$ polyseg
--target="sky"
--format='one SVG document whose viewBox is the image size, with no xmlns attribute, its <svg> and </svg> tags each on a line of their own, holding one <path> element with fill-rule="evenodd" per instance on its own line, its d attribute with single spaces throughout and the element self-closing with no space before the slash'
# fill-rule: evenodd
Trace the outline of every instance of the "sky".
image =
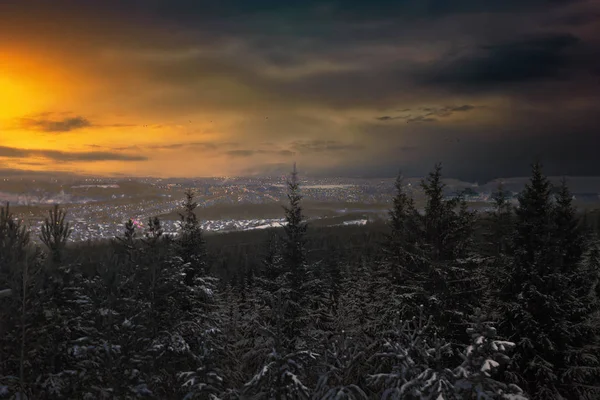
<svg viewBox="0 0 600 400">
<path fill-rule="evenodd" d="M 276 175 L 289 171 L 294 161 L 306 176 L 391 177 L 400 171 L 407 176 L 422 176 L 440 161 L 447 176 L 481 183 L 498 177 L 527 176 L 531 163 L 538 158 L 549 175 L 600 175 L 600 0 L 372 0 L 368 1 L 261 0 L 209 1 L 199 0 L 37 0 L 1 0 L 0 5 L 0 174 L 21 171 L 60 171 L 112 176 L 147 176 L 166 177 Z"/>
</svg>

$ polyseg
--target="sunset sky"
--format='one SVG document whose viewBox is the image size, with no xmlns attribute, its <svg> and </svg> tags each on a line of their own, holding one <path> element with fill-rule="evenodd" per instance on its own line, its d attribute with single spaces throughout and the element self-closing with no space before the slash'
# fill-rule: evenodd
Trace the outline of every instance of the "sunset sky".
<svg viewBox="0 0 600 400">
<path fill-rule="evenodd" d="M 15 170 L 65 171 L 103 175 L 152 176 L 156 177 L 276 174 L 289 170 L 295 160 L 302 172 L 315 176 L 392 176 L 400 169 L 410 177 L 428 172 L 436 161 L 443 161 L 445 174 L 462 179 L 484 181 L 501 176 L 526 175 L 533 158 L 540 157 L 550 175 L 600 175 L 600 1 L 486 0 L 373 0 L 369 1 L 257 0 L 218 1 L 186 0 L 55 0 L 51 1 L 1 0 L 0 5 L 0 172 L 7 174 Z"/>
</svg>

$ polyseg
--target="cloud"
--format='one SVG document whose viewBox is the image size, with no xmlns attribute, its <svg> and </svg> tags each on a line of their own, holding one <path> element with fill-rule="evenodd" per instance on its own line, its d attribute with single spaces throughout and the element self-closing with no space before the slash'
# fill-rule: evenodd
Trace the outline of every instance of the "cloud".
<svg viewBox="0 0 600 400">
<path fill-rule="evenodd" d="M 54 161 L 77 162 L 113 161 L 145 161 L 149 159 L 144 156 L 100 151 L 84 152 L 68 152 L 53 150 L 25 149 L 4 146 L 0 146 L 0 157 L 11 158 L 43 157 Z"/>
<path fill-rule="evenodd" d="M 23 0 L 30 6 L 0 4 L 0 36 L 20 40 L 13 47 L 34 58 L 50 72 L 63 70 L 78 77 L 65 93 L 63 105 L 76 113 L 35 115 L 31 129 L 82 133 L 93 141 L 95 129 L 110 119 L 104 113 L 128 112 L 154 127 L 124 143 L 102 137 L 104 147 L 91 150 L 149 155 L 154 161 L 139 167 L 171 175 L 190 173 L 189 163 L 204 155 L 211 162 L 199 163 L 193 173 L 210 174 L 244 170 L 265 160 L 276 162 L 294 157 L 317 171 L 360 174 L 360 168 L 375 176 L 389 170 L 394 175 L 399 167 L 417 173 L 426 172 L 438 159 L 447 161 L 451 173 L 491 175 L 500 167 L 512 172 L 511 165 L 529 165 L 526 152 L 537 146 L 529 133 L 543 123 L 547 133 L 537 132 L 540 143 L 548 135 L 556 149 L 590 145 L 590 140 L 572 136 L 596 129 L 600 100 L 596 83 L 600 74 L 598 28 L 587 9 L 592 1 L 484 0 L 328 1 L 327 5 L 315 0 L 281 2 L 272 0 L 214 2 L 185 0 L 138 2 L 130 1 L 82 2 L 58 0 L 50 5 L 43 1 Z M 500 155 L 484 156 L 502 147 L 507 162 Z M 460 137 L 461 142 L 445 143 L 445 136 Z M 177 121 L 186 127 L 167 123 L 158 126 L 157 121 Z M 62 140 L 70 135 L 56 136 L 56 149 Z M 528 143 L 528 148 L 519 151 L 521 143 Z"/>
<path fill-rule="evenodd" d="M 569 33 L 556 33 L 524 37 L 500 43 L 482 45 L 467 54 L 456 56 L 442 61 L 425 73 L 424 82 L 430 85 L 443 85 L 458 89 L 465 89 L 482 91 L 508 84 L 518 84 L 549 80 L 560 80 L 568 78 L 572 68 L 572 58 L 569 52 L 582 42 L 579 38 Z"/>
<path fill-rule="evenodd" d="M 242 150 L 231 150 L 226 152 L 227 155 L 235 157 L 248 157 L 254 155 L 258 153 L 258 151 L 252 150 L 246 150 L 240 149 Z"/>
<path fill-rule="evenodd" d="M 241 176 L 287 176 L 292 171 L 293 167 L 293 163 L 265 163 L 263 164 L 254 164 L 241 170 L 240 173 Z M 299 165 L 299 168 L 302 173 L 302 169 Z"/>
<path fill-rule="evenodd" d="M 288 150 L 279 150 L 257 149 L 254 150 L 250 149 L 238 149 L 234 150 L 230 150 L 223 153 L 227 155 L 233 157 L 250 157 L 255 155 L 266 154 L 276 155 L 283 156 L 292 156 L 296 154 L 294 151 Z"/>
<path fill-rule="evenodd" d="M 87 119 L 80 116 L 69 118 L 65 118 L 61 120 L 37 119 L 27 118 L 21 119 L 20 128 L 25 129 L 37 130 L 54 133 L 67 132 L 92 126 L 92 123 Z"/>
<path fill-rule="evenodd" d="M 359 150 L 364 148 L 364 146 L 357 144 L 349 143 L 345 143 L 333 140 L 309 140 L 305 141 L 296 141 L 291 144 L 291 149 L 299 153 L 311 153 L 334 152 L 339 152 L 353 150 Z"/>
<path fill-rule="evenodd" d="M 10 168 L 0 168 L 0 176 L 5 177 L 17 177 L 30 176 L 50 178 L 56 178 L 60 176 L 65 177 L 72 176 L 75 174 L 70 172 L 64 171 L 41 171 L 24 169 Z"/>
<path fill-rule="evenodd" d="M 86 128 L 95 128 L 112 127 L 119 128 L 136 126 L 131 124 L 99 124 L 91 122 L 88 118 L 81 116 L 69 116 L 69 112 L 45 112 L 17 119 L 15 125 L 8 129 L 17 129 L 38 131 L 48 133 L 64 133 L 72 131 L 79 130 Z"/>
<path fill-rule="evenodd" d="M 406 122 L 409 123 L 430 122 L 435 122 L 438 120 L 435 118 L 428 117 L 422 116 L 419 116 L 415 117 L 406 119 Z"/>
<path fill-rule="evenodd" d="M 236 142 L 213 142 L 196 141 L 192 142 L 180 142 L 168 144 L 148 145 L 143 148 L 153 150 L 170 150 L 174 151 L 181 150 L 214 151 L 230 148 L 234 148 L 240 146 L 240 144 Z"/>
<path fill-rule="evenodd" d="M 402 112 L 409 112 L 408 115 L 391 116 L 387 115 L 375 118 L 378 120 L 383 121 L 404 120 L 408 123 L 435 122 L 440 118 L 446 118 L 457 112 L 467 112 L 475 109 L 479 107 L 468 104 L 458 106 L 448 106 L 436 108 L 434 107 L 426 107 L 413 109 L 407 108 L 409 109 L 399 110 Z"/>
</svg>

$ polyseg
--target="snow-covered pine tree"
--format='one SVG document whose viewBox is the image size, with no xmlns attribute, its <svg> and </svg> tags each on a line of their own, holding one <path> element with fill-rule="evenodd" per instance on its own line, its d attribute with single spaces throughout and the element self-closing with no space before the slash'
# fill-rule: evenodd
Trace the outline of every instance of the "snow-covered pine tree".
<svg viewBox="0 0 600 400">
<path fill-rule="evenodd" d="M 509 400 L 527 400 L 522 391 L 518 386 L 500 381 L 496 378 L 498 368 L 501 368 L 510 362 L 510 358 L 507 353 L 516 346 L 513 342 L 504 341 L 499 339 L 493 324 L 485 319 L 485 316 L 479 308 L 473 316 L 471 326 L 466 330 L 471 338 L 471 342 L 462 355 L 464 362 L 453 371 L 456 377 L 455 388 L 462 399 Z"/>
<path fill-rule="evenodd" d="M 509 199 L 509 192 L 507 192 L 501 182 L 492 196 L 494 203 L 494 210 L 488 214 L 489 225 L 483 235 L 485 243 L 483 243 L 484 253 L 489 256 L 488 260 L 483 269 L 485 280 L 486 291 L 482 300 L 482 306 L 490 313 L 500 318 L 496 304 L 497 299 L 502 288 L 508 281 L 509 265 L 511 264 L 510 249 L 514 227 L 514 222 L 513 207 Z"/>
<path fill-rule="evenodd" d="M 269 232 L 263 259 L 262 260 L 262 273 L 260 274 L 260 278 L 257 282 L 266 292 L 274 293 L 283 285 L 282 276 L 284 272 L 283 267 L 283 262 L 281 254 L 281 249 L 280 240 L 277 234 L 273 231 Z"/>
<path fill-rule="evenodd" d="M 481 282 L 473 272 L 479 262 L 472 252 L 473 214 L 467 210 L 465 201 L 460 198 L 445 199 L 440 164 L 436 164 L 433 171 L 420 183 L 427 199 L 423 215 L 414 214 L 415 221 L 414 230 L 418 236 L 410 256 L 413 261 L 405 266 L 411 268 L 405 271 L 402 281 L 401 299 L 404 304 L 404 318 L 409 319 L 418 316 L 422 304 L 425 308 L 425 313 L 435 320 L 435 331 L 441 338 L 460 342 L 464 339 L 465 317 L 480 297 L 479 289 Z"/>
<path fill-rule="evenodd" d="M 332 312 L 336 312 L 339 302 L 344 278 L 341 266 L 341 261 L 338 253 L 334 249 L 332 255 L 326 264 L 326 279 L 327 291 L 329 294 L 329 305 Z"/>
<path fill-rule="evenodd" d="M 271 327 L 274 323 L 271 319 L 273 312 L 270 307 L 274 302 L 274 297 L 280 290 L 286 298 L 290 295 L 287 279 L 290 276 L 285 273 L 283 259 L 281 253 L 282 252 L 280 238 L 274 231 L 269 232 L 262 259 L 262 268 L 259 274 L 255 279 L 255 294 L 258 302 L 253 309 L 260 315 L 261 322 Z"/>
<path fill-rule="evenodd" d="M 404 304 L 398 304 L 398 297 L 394 296 L 392 284 L 387 273 L 383 268 L 383 263 L 370 263 L 362 256 L 358 263 L 344 280 L 340 301 L 349 320 L 346 329 L 356 335 L 365 335 L 373 340 L 378 337 L 381 331 L 385 331 L 395 326 L 396 320 L 400 318 Z"/>
<path fill-rule="evenodd" d="M 305 239 L 307 227 L 301 204 L 302 196 L 295 162 L 291 175 L 287 182 L 287 198 L 290 205 L 284 206 L 285 214 L 285 221 L 282 253 L 288 289 L 290 293 L 289 302 L 286 310 L 287 314 L 285 331 L 292 344 L 300 337 L 301 328 L 303 324 L 302 319 L 303 310 L 306 305 L 306 297 L 310 295 L 303 289 L 307 282 L 307 273 Z"/>
<path fill-rule="evenodd" d="M 158 333 L 146 347 L 145 353 L 152 356 L 154 361 L 149 367 L 155 372 L 161 372 L 150 387 L 157 397 L 168 397 L 175 391 L 197 398 L 210 395 L 215 395 L 220 392 L 223 380 L 218 361 L 223 350 L 222 346 L 223 340 L 221 328 L 222 317 L 216 304 L 218 302 L 217 279 L 204 275 L 195 275 L 192 283 L 186 281 L 188 266 L 180 257 L 174 257 L 166 262 L 159 275 L 156 299 L 156 306 L 159 329 Z M 142 314 L 137 317 L 146 320 Z"/>
<path fill-rule="evenodd" d="M 590 234 L 586 241 L 585 249 L 581 259 L 582 265 L 581 267 L 584 272 L 582 277 L 589 282 L 592 282 L 592 288 L 589 294 L 596 297 L 596 301 L 600 300 L 600 239 L 597 234 Z"/>
<path fill-rule="evenodd" d="M 42 347 L 48 363 L 38 381 L 41 392 L 49 398 L 65 399 L 69 398 L 100 399 L 108 399 L 115 396 L 123 379 L 117 366 L 121 351 L 121 344 L 117 338 L 112 321 L 120 319 L 117 307 L 113 307 L 114 297 L 109 295 L 103 286 L 104 282 L 95 277 L 91 279 L 83 274 L 80 265 L 65 265 L 59 264 L 48 275 L 43 293 L 46 299 L 43 309 L 46 319 L 45 323 L 48 340 Z"/>
<path fill-rule="evenodd" d="M 99 322 L 102 326 L 102 331 L 108 333 L 107 340 L 118 343 L 121 351 L 112 361 L 114 376 L 121 377 L 115 381 L 115 392 L 124 397 L 136 398 L 152 395 L 150 387 L 159 374 L 151 369 L 154 364 L 154 355 L 147 350 L 154 338 L 153 333 L 160 322 L 148 319 L 148 292 L 153 289 L 147 286 L 143 265 L 139 268 L 114 257 L 108 257 L 102 264 L 103 270 L 96 278 L 98 287 L 103 289 L 93 297 L 101 301 L 96 305 L 99 314 L 103 316 Z M 108 313 L 104 310 L 115 310 Z"/>
<path fill-rule="evenodd" d="M 390 230 L 386 238 L 386 242 L 384 247 L 385 261 L 391 281 L 395 288 L 399 289 L 414 271 L 414 254 L 416 254 L 415 244 L 417 237 L 418 227 L 416 226 L 417 218 L 417 212 L 414 205 L 414 200 L 406 193 L 403 182 L 403 178 L 400 173 L 395 182 L 395 187 L 396 193 L 393 199 L 393 206 L 389 211 L 390 223 L 389 221 Z M 412 291 L 408 288 L 404 287 L 401 292 Z"/>
<path fill-rule="evenodd" d="M 202 229 L 196 215 L 196 210 L 198 205 L 195 199 L 195 192 L 191 189 L 185 190 L 185 198 L 183 202 L 183 212 L 180 213 L 180 234 L 176 244 L 176 254 L 183 259 L 184 263 L 188 264 L 185 270 L 185 282 L 190 286 L 194 284 L 195 275 L 202 276 L 206 271 L 206 252 Z"/>
<path fill-rule="evenodd" d="M 513 216 L 513 207 L 509 197 L 509 193 L 504 187 L 501 182 L 492 196 L 494 207 L 494 211 L 490 213 L 491 224 L 486 235 L 492 250 L 491 255 L 498 256 L 502 254 L 507 254 L 511 243 L 514 225 Z"/>
<path fill-rule="evenodd" d="M 367 357 L 360 339 L 355 338 L 342 329 L 330 340 L 326 340 L 322 360 L 325 366 L 325 370 L 319 375 L 312 399 L 315 400 L 367 400 L 368 396 L 361 386 L 364 380 L 364 374 L 363 367 Z"/>
<path fill-rule="evenodd" d="M 401 321 L 394 331 L 387 332 L 382 335 L 377 351 L 370 357 L 366 364 L 372 372 L 368 377 L 368 382 L 371 388 L 383 399 L 436 399 L 437 396 L 430 397 L 432 393 L 451 386 L 452 380 L 448 380 L 446 375 L 452 376 L 450 371 L 441 365 L 441 357 L 452 352 L 450 346 L 437 339 L 436 335 L 432 331 L 432 318 L 424 315 L 423 311 L 424 307 L 420 307 L 420 313 L 416 318 L 406 321 Z M 433 347 L 429 344 L 433 341 Z"/>
<path fill-rule="evenodd" d="M 418 320 L 402 322 L 394 336 L 388 336 L 379 351 L 374 354 L 369 365 L 371 369 L 379 372 L 368 376 L 372 387 L 385 399 L 404 399 L 459 400 L 463 399 L 508 400 L 526 400 L 520 389 L 514 385 L 502 383 L 491 376 L 495 368 L 510 359 L 503 353 L 515 345 L 509 342 L 498 340 L 494 328 L 476 316 L 476 324 L 467 330 L 473 343 L 466 349 L 461 366 L 449 368 L 446 361 L 453 351 L 451 345 L 436 336 L 428 333 L 431 328 L 432 319 L 421 314 Z"/>
<path fill-rule="evenodd" d="M 283 255 L 286 266 L 290 274 L 291 285 L 298 289 L 304 281 L 305 275 L 306 263 L 305 237 L 307 226 L 301 203 L 302 197 L 296 164 L 295 163 L 290 177 L 287 182 L 287 197 L 289 205 L 284 207 L 285 213 L 284 240 Z"/>
<path fill-rule="evenodd" d="M 254 399 L 295 399 L 310 399 L 311 389 L 304 382 L 306 365 L 315 359 L 317 355 L 305 349 L 288 350 L 294 347 L 287 343 L 291 341 L 284 332 L 285 328 L 286 308 L 290 303 L 279 291 L 272 306 L 274 326 L 262 328 L 262 333 L 270 339 L 271 349 L 268 353 L 265 363 L 261 366 L 256 374 L 244 385 L 243 394 Z"/>
<path fill-rule="evenodd" d="M 248 303 L 249 307 L 245 310 L 241 309 L 238 301 L 239 295 L 233 285 L 227 285 L 221 292 L 222 301 L 218 303 L 222 317 L 222 328 L 224 340 L 224 356 L 222 360 L 223 370 L 224 387 L 229 388 L 227 398 L 236 395 L 236 390 L 244 384 L 263 362 L 264 355 L 262 341 L 256 341 L 260 334 L 257 330 L 258 322 L 263 319 L 261 302 L 253 299 L 258 295 L 251 291 Z"/>
<path fill-rule="evenodd" d="M 516 211 L 516 231 L 513 243 L 514 261 L 509 282 L 501 293 L 505 311 L 504 317 L 499 326 L 502 335 L 517 343 L 513 365 L 515 373 L 510 377 L 534 399 L 584 399 L 598 397 L 598 324 L 591 324 L 591 318 L 597 311 L 597 305 L 588 297 L 594 283 L 580 279 L 583 273 L 581 263 L 574 260 L 578 241 L 575 218 L 571 208 L 571 197 L 564 186 L 559 192 L 559 201 L 553 203 L 551 196 L 551 184 L 543 174 L 541 164 L 536 162 L 532 168 L 532 177 L 519 197 L 519 206 Z M 558 229 L 567 228 L 567 234 Z"/>
<path fill-rule="evenodd" d="M 571 272 L 581 260 L 584 249 L 584 239 L 582 235 L 582 231 L 576 214 L 576 210 L 572 203 L 573 197 L 568 187 L 566 179 L 563 177 L 561 183 L 555 196 L 555 205 L 552 207 L 555 238 L 555 244 L 558 254 L 554 260 L 557 264 L 562 272 Z"/>
</svg>

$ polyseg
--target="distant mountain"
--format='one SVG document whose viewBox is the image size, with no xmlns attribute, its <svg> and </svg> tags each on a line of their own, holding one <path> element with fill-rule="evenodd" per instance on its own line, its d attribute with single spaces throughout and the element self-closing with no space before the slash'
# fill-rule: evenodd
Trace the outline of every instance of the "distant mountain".
<svg viewBox="0 0 600 400">
<path fill-rule="evenodd" d="M 565 177 L 568 185 L 572 193 L 600 193 L 600 177 L 586 177 L 576 176 L 574 177 Z M 529 177 L 514 177 L 510 178 L 499 178 L 480 186 L 480 190 L 492 191 L 496 189 L 501 181 L 506 190 L 516 192 L 520 192 L 525 186 L 530 179 Z M 548 177 L 552 184 L 559 185 L 563 177 L 559 176 Z"/>
</svg>

